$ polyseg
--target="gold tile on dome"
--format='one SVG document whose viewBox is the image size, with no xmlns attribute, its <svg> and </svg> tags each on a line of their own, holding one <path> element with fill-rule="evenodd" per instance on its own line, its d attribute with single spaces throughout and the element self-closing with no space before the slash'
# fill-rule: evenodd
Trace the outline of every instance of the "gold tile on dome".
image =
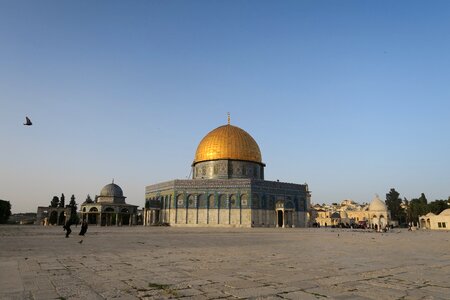
<svg viewBox="0 0 450 300">
<path fill-rule="evenodd" d="M 227 124 L 219 127 L 210 132 L 203 138 L 198 147 L 196 153 L 194 163 L 207 160 L 226 159 L 233 159 L 251 161 L 262 163 L 261 153 L 258 145 L 254 139 L 245 131 L 238 127 Z"/>
</svg>

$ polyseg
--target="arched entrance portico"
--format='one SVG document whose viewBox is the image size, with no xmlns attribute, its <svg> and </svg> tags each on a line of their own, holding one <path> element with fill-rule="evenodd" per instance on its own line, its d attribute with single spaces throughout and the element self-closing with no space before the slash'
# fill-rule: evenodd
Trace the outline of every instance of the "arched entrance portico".
<svg viewBox="0 0 450 300">
<path fill-rule="evenodd" d="M 52 211 L 50 214 L 49 221 L 50 225 L 54 225 L 57 224 L 58 220 L 58 212 L 56 211 Z"/>
<path fill-rule="evenodd" d="M 64 225 L 66 222 L 66 216 L 64 211 L 63 211 L 59 213 L 58 221 L 58 225 Z"/>
<path fill-rule="evenodd" d="M 282 210 L 278 210 L 277 213 L 277 227 L 283 227 L 284 223 L 283 212 Z"/>
<path fill-rule="evenodd" d="M 107 207 L 104 211 L 102 215 L 101 225 L 104 226 L 110 226 L 116 223 L 116 217 L 115 219 L 114 209 L 110 207 Z"/>
<path fill-rule="evenodd" d="M 383 230 L 386 226 L 387 224 L 386 219 L 382 214 L 379 218 L 379 224 L 380 230 Z"/>
<path fill-rule="evenodd" d="M 120 218 L 120 223 L 118 224 L 125 225 L 130 225 L 130 213 L 128 209 L 127 208 L 123 208 L 121 211 Z"/>
<path fill-rule="evenodd" d="M 276 223 L 276 227 L 295 227 L 294 213 L 295 211 L 293 203 L 289 200 L 286 202 L 282 200 L 278 200 L 275 205 L 277 219 Z"/>
<path fill-rule="evenodd" d="M 92 207 L 89 211 L 87 218 L 88 224 L 97 224 L 98 222 L 98 209 L 96 207 Z"/>
</svg>

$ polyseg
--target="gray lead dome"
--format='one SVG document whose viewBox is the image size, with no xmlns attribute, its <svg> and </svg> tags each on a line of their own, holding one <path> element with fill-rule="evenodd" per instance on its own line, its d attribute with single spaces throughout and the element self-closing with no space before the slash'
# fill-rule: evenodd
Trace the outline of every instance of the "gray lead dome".
<svg viewBox="0 0 450 300">
<path fill-rule="evenodd" d="M 113 183 L 112 183 L 103 187 L 100 193 L 100 196 L 109 197 L 123 197 L 123 192 L 121 188 L 117 185 Z"/>
</svg>

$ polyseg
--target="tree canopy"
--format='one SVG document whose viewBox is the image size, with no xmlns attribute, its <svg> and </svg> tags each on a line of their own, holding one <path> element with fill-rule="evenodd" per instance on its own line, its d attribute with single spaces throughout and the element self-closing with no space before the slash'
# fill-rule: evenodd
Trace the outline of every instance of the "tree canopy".
<svg viewBox="0 0 450 300">
<path fill-rule="evenodd" d="M 430 213 L 430 209 L 428 206 L 428 202 L 424 193 L 423 192 L 419 198 L 412 199 L 409 203 L 408 208 L 410 212 L 410 221 L 417 222 L 419 221 L 419 216 L 424 215 L 426 215 L 429 211 Z"/>
<path fill-rule="evenodd" d="M 63 193 L 62 193 L 60 198 L 59 207 L 64 208 L 65 206 L 65 197 Z"/>
<path fill-rule="evenodd" d="M 401 223 L 405 221 L 405 217 L 406 217 L 405 213 L 401 206 L 402 202 L 401 198 L 399 196 L 401 195 L 393 188 L 391 188 L 389 192 L 389 193 L 386 194 L 386 199 L 385 204 L 386 202 L 387 207 L 391 214 L 391 218 L 394 220 L 398 220 L 400 224 Z"/>
<path fill-rule="evenodd" d="M 79 219 L 77 213 L 77 205 L 75 201 L 75 197 L 76 196 L 72 195 L 69 205 L 70 209 L 71 209 L 70 218 L 71 222 L 74 223 L 78 223 L 79 221 Z"/>
<path fill-rule="evenodd" d="M 428 205 L 429 211 L 437 215 L 438 214 L 439 214 L 446 209 L 449 208 L 449 204 L 448 200 L 437 200 L 430 202 Z"/>
<path fill-rule="evenodd" d="M 59 198 L 56 196 L 54 196 L 51 201 L 50 206 L 55 208 L 58 207 L 59 202 Z"/>
</svg>

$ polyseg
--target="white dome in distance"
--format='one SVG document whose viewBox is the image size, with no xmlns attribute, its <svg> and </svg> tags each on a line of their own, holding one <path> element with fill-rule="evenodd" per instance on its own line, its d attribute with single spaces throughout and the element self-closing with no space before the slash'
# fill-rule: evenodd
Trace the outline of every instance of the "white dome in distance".
<svg viewBox="0 0 450 300">
<path fill-rule="evenodd" d="M 373 199 L 369 205 L 369 211 L 387 211 L 387 208 L 385 203 L 380 199 L 378 195 L 376 195 Z"/>
</svg>

